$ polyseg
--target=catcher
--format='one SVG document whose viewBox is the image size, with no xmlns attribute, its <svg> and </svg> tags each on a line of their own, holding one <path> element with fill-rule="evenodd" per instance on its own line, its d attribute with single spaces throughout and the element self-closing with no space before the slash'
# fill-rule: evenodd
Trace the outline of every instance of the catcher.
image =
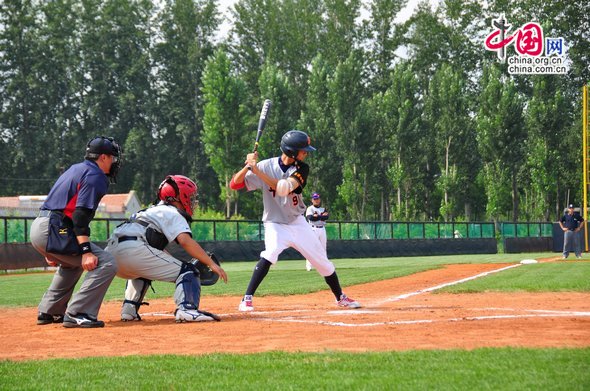
<svg viewBox="0 0 590 391">
<path fill-rule="evenodd" d="M 220 277 L 227 283 L 227 276 L 214 255 L 208 253 L 193 239 L 190 224 L 193 211 L 197 204 L 197 185 L 190 179 L 181 175 L 170 175 L 160 184 L 154 205 L 133 215 L 131 219 L 117 227 L 109 239 L 106 250 L 114 256 L 119 266 L 117 276 L 128 279 L 121 314 L 122 321 L 142 320 L 138 312 L 152 280 L 172 282 L 176 284 L 174 297 L 176 305 L 175 318 L 177 322 L 195 322 L 220 320 L 218 316 L 199 309 L 201 285 L 213 285 Z M 164 251 L 170 242 L 175 256 L 169 251 Z M 178 244 L 175 249 L 174 242 Z"/>
</svg>

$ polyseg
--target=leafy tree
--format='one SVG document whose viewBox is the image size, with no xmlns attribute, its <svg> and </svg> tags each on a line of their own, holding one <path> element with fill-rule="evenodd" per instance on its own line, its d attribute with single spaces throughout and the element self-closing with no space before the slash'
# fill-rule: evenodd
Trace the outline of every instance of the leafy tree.
<svg viewBox="0 0 590 391">
<path fill-rule="evenodd" d="M 48 191 L 51 183 L 43 180 L 44 173 L 53 172 L 56 168 L 47 163 L 55 159 L 56 142 L 52 140 L 51 134 L 45 131 L 45 123 L 50 114 L 51 108 L 46 106 L 44 101 L 45 95 L 43 83 L 44 76 L 43 62 L 41 54 L 42 49 L 38 17 L 40 10 L 38 5 L 30 1 L 13 0 L 0 3 L 0 53 L 2 60 L 0 64 L 0 89 L 2 108 L 0 112 L 0 120 L 2 132 L 2 142 L 6 144 L 7 157 L 3 171 L 5 192 L 9 194 L 17 194 L 28 188 L 31 192 Z M 43 159 L 33 158 L 43 156 Z"/>
<path fill-rule="evenodd" d="M 245 95 L 245 86 L 242 80 L 232 74 L 230 60 L 224 50 L 218 50 L 213 57 L 209 59 L 206 65 L 203 77 L 203 97 L 205 101 L 204 114 L 204 123 L 202 138 L 207 156 L 212 167 L 216 172 L 221 190 L 221 196 L 226 206 L 225 214 L 226 218 L 238 213 L 237 192 L 230 190 L 229 185 L 232 174 L 244 162 L 245 152 L 250 146 L 246 143 L 252 140 L 244 128 L 246 122 L 243 104 Z M 234 201 L 233 213 L 231 206 Z"/>
<path fill-rule="evenodd" d="M 387 91 L 382 96 L 378 94 L 373 97 L 374 101 L 381 99 L 377 115 L 381 124 L 377 138 L 381 147 L 378 155 L 382 162 L 381 182 L 389 185 L 383 187 L 384 197 L 383 218 L 391 218 L 396 220 L 413 218 L 417 210 L 423 210 L 415 207 L 421 204 L 424 192 L 424 168 L 427 154 L 423 153 L 427 142 L 420 118 L 423 104 L 420 99 L 420 91 L 415 73 L 408 62 L 401 62 L 394 68 Z"/>
<path fill-rule="evenodd" d="M 260 75 L 259 82 L 260 94 L 261 98 L 255 113 L 255 122 L 257 123 L 264 98 L 270 99 L 273 103 L 267 124 L 264 131 L 264 140 L 260 143 L 259 150 L 259 154 L 261 158 L 265 158 L 276 156 L 280 151 L 279 146 L 283 134 L 289 130 L 294 129 L 296 123 L 299 116 L 299 111 L 295 109 L 293 102 L 294 98 L 294 87 L 290 82 L 288 78 L 277 66 L 270 64 L 266 64 Z"/>
<path fill-rule="evenodd" d="M 330 100 L 334 110 L 335 132 L 337 138 L 336 145 L 343 169 L 342 183 L 339 187 L 339 192 L 343 205 L 336 205 L 342 210 L 347 210 L 347 215 L 355 219 L 361 219 L 365 217 L 365 209 L 369 200 L 369 182 L 373 162 L 363 157 L 371 155 L 372 149 L 375 144 L 373 129 L 367 127 L 369 105 L 365 96 L 365 89 L 362 83 L 363 67 L 362 54 L 358 51 L 351 53 L 348 59 L 337 67 L 333 79 L 330 83 Z"/>
<path fill-rule="evenodd" d="M 219 200 L 218 182 L 214 172 L 208 164 L 204 146 L 201 139 L 201 133 L 203 129 L 203 99 L 201 93 L 203 72 L 207 58 L 214 53 L 213 37 L 220 23 L 215 0 L 167 0 L 163 9 L 158 15 L 157 22 L 161 30 L 161 37 L 155 45 L 154 58 L 159 82 L 156 137 L 155 141 L 158 146 L 158 165 L 159 177 L 172 173 L 184 174 L 196 179 L 200 187 L 199 199 L 204 207 Z"/>
<path fill-rule="evenodd" d="M 312 62 L 311 73 L 308 84 L 304 108 L 299 121 L 297 127 L 305 132 L 310 136 L 312 144 L 318 151 L 309 155 L 307 159 L 310 164 L 310 176 L 308 180 L 307 189 L 321 194 L 323 203 L 327 208 L 334 202 L 337 196 L 337 187 L 341 181 L 342 174 L 341 165 L 334 163 L 340 161 L 336 148 L 336 139 L 333 115 L 329 97 L 329 81 L 332 75 L 332 71 L 326 63 L 322 55 L 318 54 Z M 335 218 L 343 211 L 331 210 L 331 215 Z"/>
<path fill-rule="evenodd" d="M 459 212 L 457 203 L 473 188 L 469 184 L 474 182 L 477 171 L 472 168 L 477 167 L 477 163 L 472 152 L 476 144 L 468 103 L 468 98 L 465 92 L 466 81 L 461 74 L 448 65 L 444 64 L 435 74 L 431 82 L 425 105 L 425 114 L 437 152 L 436 157 L 440 172 L 437 185 L 442 193 L 441 215 L 447 221 L 452 221 Z"/>
<path fill-rule="evenodd" d="M 571 123 L 569 119 L 569 106 L 556 78 L 551 76 L 535 76 L 533 80 L 533 96 L 529 102 L 526 117 L 526 122 L 529 136 L 527 162 L 529 168 L 531 189 L 527 211 L 529 219 L 546 221 L 560 216 L 559 202 L 561 198 L 561 194 L 565 189 L 564 176 L 571 160 L 570 152 L 563 146 L 563 137 Z"/>
<path fill-rule="evenodd" d="M 396 16 L 405 4 L 406 0 L 373 0 L 370 4 L 369 8 L 371 14 L 369 34 L 369 39 L 370 49 L 367 54 L 370 58 L 369 65 L 374 76 L 374 82 L 377 91 L 383 92 L 387 89 L 391 71 L 393 68 L 396 57 L 396 51 L 400 44 L 400 35 L 397 27 L 395 21 Z"/>
<path fill-rule="evenodd" d="M 324 0 L 325 8 L 323 28 L 323 33 L 321 39 L 321 52 L 327 64 L 335 69 L 338 64 L 342 63 L 348 59 L 353 50 L 359 49 L 361 37 L 361 29 L 356 22 L 360 14 L 361 0 Z"/>
<path fill-rule="evenodd" d="M 494 66 L 490 66 L 485 69 L 482 82 L 484 87 L 481 97 L 477 119 L 478 144 L 485 168 L 487 177 L 488 211 L 489 215 L 496 219 L 504 215 L 503 195 L 506 188 L 511 189 L 511 202 L 512 206 L 511 217 L 513 221 L 518 221 L 519 199 L 519 190 L 517 178 L 519 169 L 522 165 L 524 158 L 524 143 L 526 136 L 523 120 L 523 103 L 517 92 L 513 81 L 501 75 L 500 71 Z"/>
</svg>

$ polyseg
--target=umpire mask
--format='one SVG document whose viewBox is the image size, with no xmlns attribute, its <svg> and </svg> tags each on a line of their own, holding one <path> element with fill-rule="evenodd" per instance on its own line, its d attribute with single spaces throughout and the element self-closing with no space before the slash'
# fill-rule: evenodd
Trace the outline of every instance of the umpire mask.
<svg viewBox="0 0 590 391">
<path fill-rule="evenodd" d="M 115 139 L 111 137 L 97 136 L 88 142 L 84 159 L 95 160 L 102 154 L 111 155 L 113 159 L 108 175 L 110 183 L 115 184 L 116 182 L 116 177 L 122 165 L 123 155 L 121 146 L 117 143 Z"/>
</svg>

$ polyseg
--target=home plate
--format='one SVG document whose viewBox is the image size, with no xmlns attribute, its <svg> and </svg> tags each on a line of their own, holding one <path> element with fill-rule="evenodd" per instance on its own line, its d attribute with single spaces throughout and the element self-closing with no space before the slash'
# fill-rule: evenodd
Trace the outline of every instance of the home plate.
<svg viewBox="0 0 590 391">
<path fill-rule="evenodd" d="M 538 261 L 534 259 L 525 259 L 520 261 L 520 264 L 534 264 L 538 263 Z"/>
<path fill-rule="evenodd" d="M 329 311 L 326 313 L 330 314 L 339 315 L 348 315 L 367 314 L 371 314 L 380 313 L 384 311 L 376 310 L 369 310 L 349 309 L 347 310 L 339 310 Z"/>
</svg>

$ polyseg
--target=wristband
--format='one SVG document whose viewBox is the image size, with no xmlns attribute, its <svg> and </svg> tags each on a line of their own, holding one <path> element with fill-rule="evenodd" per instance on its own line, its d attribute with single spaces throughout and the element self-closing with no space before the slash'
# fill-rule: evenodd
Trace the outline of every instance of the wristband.
<svg viewBox="0 0 590 391">
<path fill-rule="evenodd" d="M 82 254 L 90 253 L 92 252 L 91 249 L 90 242 L 84 242 L 79 245 L 81 255 Z"/>
</svg>

